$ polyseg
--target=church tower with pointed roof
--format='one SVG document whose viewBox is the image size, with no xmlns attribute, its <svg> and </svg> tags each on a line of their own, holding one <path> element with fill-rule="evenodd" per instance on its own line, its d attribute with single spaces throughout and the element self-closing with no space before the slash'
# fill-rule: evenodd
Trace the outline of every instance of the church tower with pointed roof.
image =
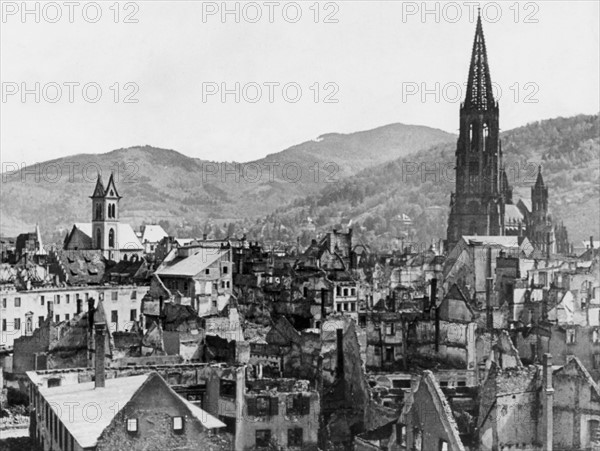
<svg viewBox="0 0 600 451">
<path fill-rule="evenodd" d="M 545 254 L 551 249 L 553 238 L 553 227 L 548 212 L 548 189 L 545 185 L 542 174 L 542 169 L 540 165 L 535 183 L 531 190 L 531 207 L 530 224 L 528 224 L 528 237 L 534 247 Z"/>
<path fill-rule="evenodd" d="M 477 235 L 492 236 L 505 234 L 504 227 L 505 204 L 512 201 L 512 192 L 502 165 L 502 153 L 499 135 L 499 107 L 493 95 L 491 77 L 481 19 L 479 14 L 477 22 L 468 76 L 466 96 L 460 108 L 460 129 L 456 152 L 456 179 L 455 192 L 451 194 L 450 213 L 447 232 L 448 248 L 451 249 L 463 235 Z"/>
<path fill-rule="evenodd" d="M 119 238 L 118 234 L 119 226 L 119 200 L 121 199 L 116 188 L 112 172 L 108 184 L 104 187 L 101 176 L 99 173 L 94 191 L 91 197 L 92 201 L 92 240 L 94 249 L 102 250 L 105 258 L 112 260 L 119 260 Z"/>
</svg>

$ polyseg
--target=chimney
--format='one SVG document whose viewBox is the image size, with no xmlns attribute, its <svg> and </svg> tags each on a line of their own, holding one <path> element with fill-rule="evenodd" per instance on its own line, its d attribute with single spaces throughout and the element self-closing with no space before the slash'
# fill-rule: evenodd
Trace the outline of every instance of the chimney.
<svg viewBox="0 0 600 451">
<path fill-rule="evenodd" d="M 47 304 L 47 310 L 48 318 L 52 323 L 54 316 L 54 304 L 52 301 L 48 301 Z"/>
<path fill-rule="evenodd" d="M 435 350 L 436 354 L 439 350 L 440 332 L 440 325 L 439 310 L 436 305 L 437 289 L 437 279 L 433 278 L 431 281 L 430 305 L 430 309 L 434 309 L 435 319 Z"/>
<path fill-rule="evenodd" d="M 203 235 L 203 241 L 206 241 L 207 239 L 207 235 L 205 232 Z"/>
<path fill-rule="evenodd" d="M 340 378 L 343 378 L 344 374 L 344 370 L 343 339 L 343 329 L 339 327 L 336 331 L 337 343 L 337 373 Z"/>
<path fill-rule="evenodd" d="M 593 236 L 590 236 L 590 248 L 594 248 Z"/>
<path fill-rule="evenodd" d="M 160 296 L 159 299 L 159 309 L 158 324 L 162 327 L 164 326 L 163 322 L 164 314 L 164 301 L 162 296 Z"/>
<path fill-rule="evenodd" d="M 106 325 L 103 323 L 96 323 L 95 326 L 95 388 L 101 388 L 105 387 L 105 338 L 104 334 Z"/>
<path fill-rule="evenodd" d="M 486 326 L 488 331 L 491 332 L 493 329 L 493 318 L 492 299 L 491 301 L 492 294 L 492 290 L 493 278 L 489 277 L 486 280 Z"/>
<path fill-rule="evenodd" d="M 94 306 L 94 302 L 95 304 L 94 298 L 89 298 L 87 302 L 88 304 L 88 327 L 90 332 L 93 331 L 94 325 L 94 310 L 95 312 Z"/>
<path fill-rule="evenodd" d="M 553 375 L 552 360 L 551 354 L 546 353 L 543 357 L 543 382 L 545 395 L 543 401 L 543 426 L 544 430 L 543 447 L 545 449 L 553 449 L 553 396 L 554 392 L 552 379 Z"/>
</svg>

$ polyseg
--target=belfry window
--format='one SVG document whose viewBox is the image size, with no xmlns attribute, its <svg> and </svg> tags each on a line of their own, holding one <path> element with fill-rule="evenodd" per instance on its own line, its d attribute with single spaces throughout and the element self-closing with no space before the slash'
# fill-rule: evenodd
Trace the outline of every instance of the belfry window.
<svg viewBox="0 0 600 451">
<path fill-rule="evenodd" d="M 98 220 L 102 219 L 102 206 L 100 203 L 96 203 L 95 208 L 95 219 Z"/>
<path fill-rule="evenodd" d="M 96 248 L 99 249 L 102 247 L 101 240 L 101 233 L 100 229 L 97 229 L 96 232 Z"/>
<path fill-rule="evenodd" d="M 488 143 L 489 131 L 488 124 L 486 123 L 484 123 L 483 128 L 483 152 L 485 152 L 487 151 Z"/>
<path fill-rule="evenodd" d="M 472 151 L 473 151 L 475 147 L 474 144 L 474 134 L 473 123 L 469 124 L 469 150 Z"/>
<path fill-rule="evenodd" d="M 115 236 L 114 229 L 110 229 L 109 234 L 109 243 L 108 243 L 110 248 L 114 248 L 115 244 Z"/>
</svg>

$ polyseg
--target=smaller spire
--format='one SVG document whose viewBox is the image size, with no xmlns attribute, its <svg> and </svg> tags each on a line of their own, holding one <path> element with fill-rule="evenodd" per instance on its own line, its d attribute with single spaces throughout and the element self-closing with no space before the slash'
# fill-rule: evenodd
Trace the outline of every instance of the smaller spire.
<svg viewBox="0 0 600 451">
<path fill-rule="evenodd" d="M 121 197 L 118 193 L 114 179 L 114 174 L 111 170 L 111 174 L 108 182 L 105 189 L 104 194 L 106 197 L 115 197 L 120 199 Z"/>
<path fill-rule="evenodd" d="M 93 194 L 90 198 L 101 198 L 105 196 L 105 190 L 103 185 L 101 173 L 98 173 L 98 176 L 96 185 Z"/>
<path fill-rule="evenodd" d="M 541 187 L 542 188 L 545 186 L 544 183 L 542 175 L 542 167 L 540 164 L 538 167 L 538 172 L 535 184 L 536 189 L 537 188 Z"/>
</svg>

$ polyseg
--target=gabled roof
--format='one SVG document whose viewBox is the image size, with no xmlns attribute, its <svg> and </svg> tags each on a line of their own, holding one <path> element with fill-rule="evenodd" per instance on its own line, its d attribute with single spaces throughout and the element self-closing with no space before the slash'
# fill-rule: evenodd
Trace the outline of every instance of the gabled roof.
<svg viewBox="0 0 600 451">
<path fill-rule="evenodd" d="M 145 225 L 141 239 L 142 243 L 149 242 L 153 243 L 154 242 L 160 242 L 163 238 L 168 236 L 164 229 L 159 225 Z"/>
<path fill-rule="evenodd" d="M 460 435 L 459 431 L 450 406 L 447 401 L 445 396 L 431 371 L 428 370 L 423 372 L 422 382 L 419 386 L 420 389 L 423 385 L 425 385 L 432 398 L 435 409 L 444 427 L 448 439 L 451 441 L 450 448 L 455 451 L 464 451 L 464 447 Z"/>
<path fill-rule="evenodd" d="M 67 283 L 71 285 L 94 284 L 100 284 L 104 276 L 106 268 L 106 263 L 100 250 L 57 250 L 55 256 L 64 274 Z"/>
<path fill-rule="evenodd" d="M 466 235 L 461 238 L 470 246 L 485 246 L 494 247 L 492 246 L 511 248 L 519 248 L 519 237 L 515 236 L 482 236 L 474 235 L 468 236 Z"/>
<path fill-rule="evenodd" d="M 570 361 L 565 365 L 558 369 L 554 371 L 554 375 L 560 375 L 560 373 L 566 373 L 572 368 L 582 374 L 590 386 L 592 391 L 596 398 L 596 402 L 600 402 L 600 388 L 594 380 L 588 371 L 582 363 L 577 357 L 572 357 Z"/>
<path fill-rule="evenodd" d="M 518 229 L 519 223 L 523 223 L 525 219 L 520 209 L 515 205 L 511 204 L 507 204 L 505 207 L 505 216 L 504 220 L 506 228 L 515 230 Z"/>
<path fill-rule="evenodd" d="M 40 394 L 44 397 L 59 418 L 67 418 L 62 423 L 82 448 L 91 448 L 97 446 L 98 440 L 103 432 L 113 421 L 119 412 L 151 381 L 162 381 L 165 391 L 176 397 L 189 412 L 191 416 L 200 422 L 207 429 L 219 428 L 226 426 L 221 421 L 177 395 L 155 371 L 149 374 L 107 379 L 103 388 L 95 388 L 95 382 L 87 382 L 74 385 L 68 385 L 51 388 L 39 387 Z M 90 404 L 94 404 L 98 415 L 95 422 L 89 421 L 90 413 L 86 410 Z M 37 376 L 35 372 L 27 372 L 30 379 L 35 383 Z M 65 409 L 69 410 L 69 415 L 65 416 Z"/>
<path fill-rule="evenodd" d="M 154 274 L 161 276 L 177 276 L 194 277 L 203 271 L 228 252 L 228 250 L 222 250 L 214 248 L 198 248 L 196 253 L 187 257 L 176 257 L 172 260 L 168 261 L 164 261 Z"/>
</svg>

